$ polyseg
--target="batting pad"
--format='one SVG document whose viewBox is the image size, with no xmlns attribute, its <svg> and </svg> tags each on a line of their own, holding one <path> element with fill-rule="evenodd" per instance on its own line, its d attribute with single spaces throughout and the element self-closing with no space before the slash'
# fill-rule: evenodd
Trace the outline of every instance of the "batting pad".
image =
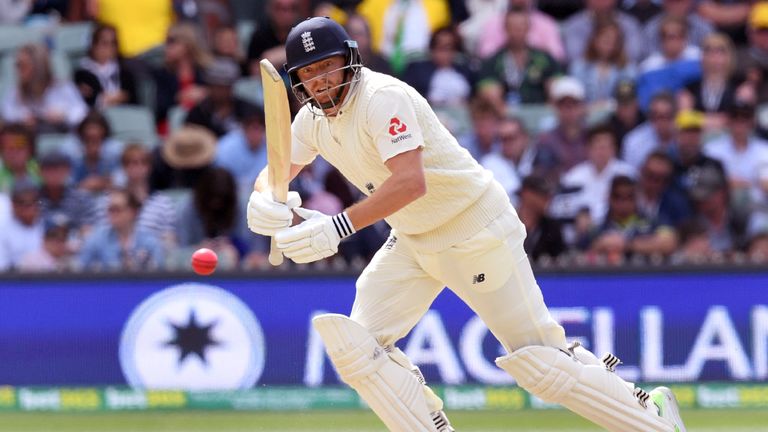
<svg viewBox="0 0 768 432">
<path fill-rule="evenodd" d="M 393 361 L 366 329 L 346 316 L 337 314 L 323 314 L 315 317 L 311 322 L 325 344 L 327 353 L 343 381 L 354 388 L 392 432 L 437 432 L 428 408 L 422 385 L 414 374 Z"/>
<path fill-rule="evenodd" d="M 674 426 L 658 415 L 652 403 L 646 407 L 642 406 L 632 392 L 629 384 L 603 366 L 595 364 L 585 364 L 556 348 L 541 346 L 527 346 L 496 360 L 496 364 L 515 378 L 519 385 L 529 392 L 545 401 L 560 404 L 611 432 L 674 432 Z"/>
</svg>

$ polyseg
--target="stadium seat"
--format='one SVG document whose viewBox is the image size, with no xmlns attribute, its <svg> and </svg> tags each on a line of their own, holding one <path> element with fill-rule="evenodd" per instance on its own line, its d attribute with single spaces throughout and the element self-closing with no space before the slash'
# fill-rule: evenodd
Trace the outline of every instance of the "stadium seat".
<svg viewBox="0 0 768 432">
<path fill-rule="evenodd" d="M 263 106 L 263 90 L 261 82 L 259 79 L 247 78 L 243 78 L 236 82 L 233 89 L 235 95 L 247 101 L 259 106 Z"/>
<path fill-rule="evenodd" d="M 256 29 L 256 25 L 254 21 L 248 20 L 243 20 L 237 22 L 236 28 L 240 47 L 243 53 L 247 53 L 249 43 L 252 35 Z"/>
<path fill-rule="evenodd" d="M 44 42 L 44 36 L 41 30 L 38 28 L 20 26 L 0 25 L 0 53 L 14 50 L 23 45 L 30 43 L 39 43 Z"/>
<path fill-rule="evenodd" d="M 56 32 L 54 39 L 54 45 L 56 49 L 68 55 L 73 62 L 77 61 L 80 57 L 85 56 L 90 45 L 91 34 L 95 25 L 91 22 L 79 22 L 77 23 L 65 23 L 60 25 Z"/>
<path fill-rule="evenodd" d="M 125 142 L 138 141 L 150 147 L 155 147 L 159 140 L 156 131 L 153 112 L 146 107 L 138 105 L 121 105 L 108 108 L 104 110 L 104 114 L 109 122 L 112 132 L 113 138 Z"/>
<path fill-rule="evenodd" d="M 64 152 L 66 154 L 70 153 L 66 147 L 69 142 L 73 139 L 70 134 L 62 133 L 46 133 L 37 135 L 35 142 L 36 142 L 36 156 L 39 157 L 54 151 Z"/>
<path fill-rule="evenodd" d="M 556 122 L 556 117 L 552 107 L 546 104 L 523 104 L 512 108 L 511 113 L 520 118 L 524 124 L 529 133 L 534 136 L 555 126 Z"/>
<path fill-rule="evenodd" d="M 188 112 L 184 107 L 177 105 L 170 108 L 167 115 L 169 128 L 169 132 L 171 133 L 179 129 L 183 124 Z"/>
</svg>

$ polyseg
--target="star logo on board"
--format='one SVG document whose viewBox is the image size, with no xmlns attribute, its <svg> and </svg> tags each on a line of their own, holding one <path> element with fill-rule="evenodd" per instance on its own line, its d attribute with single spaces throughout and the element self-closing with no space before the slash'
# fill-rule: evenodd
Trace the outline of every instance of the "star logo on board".
<svg viewBox="0 0 768 432">
<path fill-rule="evenodd" d="M 169 320 L 168 323 L 172 328 L 174 335 L 172 339 L 162 344 L 167 347 L 175 347 L 179 350 L 178 364 L 180 368 L 189 355 L 196 355 L 203 363 L 207 365 L 206 352 L 208 348 L 221 345 L 221 343 L 213 338 L 211 334 L 213 327 L 217 325 L 218 319 L 202 326 L 198 321 L 194 309 L 191 309 L 186 324 L 178 324 Z"/>
<path fill-rule="evenodd" d="M 308 31 L 301 34 L 302 43 L 304 48 L 305 52 L 309 52 L 315 50 L 315 44 L 311 34 L 312 33 Z"/>
<path fill-rule="evenodd" d="M 394 117 L 390 119 L 389 128 L 389 135 L 395 136 L 403 133 L 407 131 L 407 125 L 401 121 L 398 117 Z"/>
</svg>

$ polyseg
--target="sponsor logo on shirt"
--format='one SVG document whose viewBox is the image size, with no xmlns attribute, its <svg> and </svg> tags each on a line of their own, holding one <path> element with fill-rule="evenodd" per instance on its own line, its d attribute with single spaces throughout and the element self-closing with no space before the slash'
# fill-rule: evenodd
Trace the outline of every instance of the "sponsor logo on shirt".
<svg viewBox="0 0 768 432">
<path fill-rule="evenodd" d="M 394 144 L 403 140 L 410 138 L 413 134 L 403 134 L 408 130 L 407 125 L 403 122 L 397 117 L 393 117 L 390 121 L 388 131 L 390 135 L 394 137 L 391 141 Z"/>
</svg>

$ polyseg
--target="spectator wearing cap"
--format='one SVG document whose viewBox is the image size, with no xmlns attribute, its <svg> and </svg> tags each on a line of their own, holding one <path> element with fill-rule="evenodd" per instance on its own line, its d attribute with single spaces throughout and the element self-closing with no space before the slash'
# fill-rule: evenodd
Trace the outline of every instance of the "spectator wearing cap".
<svg viewBox="0 0 768 432">
<path fill-rule="evenodd" d="M 635 128 L 626 135 L 623 142 L 621 158 L 636 168 L 638 170 L 649 154 L 655 150 L 669 151 L 674 147 L 675 139 L 675 120 L 677 112 L 677 105 L 675 97 L 669 93 L 658 93 L 651 101 L 648 112 L 648 120 Z"/>
<path fill-rule="evenodd" d="M 41 215 L 40 196 L 38 186 L 29 180 L 20 180 L 15 182 L 11 193 L 12 209 L 12 216 L 10 222 L 0 230 L 0 271 L 6 271 L 17 266 L 21 257 L 28 252 L 38 249 L 42 243 L 43 237 L 43 225 Z"/>
<path fill-rule="evenodd" d="M 71 160 L 61 152 L 55 150 L 41 156 L 39 160 L 41 177 L 42 181 L 40 194 L 43 217 L 46 219 L 55 214 L 61 214 L 68 219 L 68 224 L 78 236 L 84 234 L 94 225 L 96 215 L 93 197 L 87 191 L 73 187 L 71 180 Z"/>
<path fill-rule="evenodd" d="M 744 80 L 745 87 L 753 94 L 753 98 L 760 101 L 768 101 L 768 2 L 761 1 L 753 3 L 747 23 L 748 45 L 739 50 L 737 54 L 736 69 Z"/>
<path fill-rule="evenodd" d="M 677 131 L 676 145 L 670 155 L 674 164 L 673 186 L 680 191 L 688 191 L 693 183 L 690 177 L 691 172 L 706 167 L 710 167 L 725 175 L 725 171 L 721 162 L 704 154 L 702 150 L 702 135 L 704 124 L 703 114 L 697 111 L 689 110 L 681 110 L 674 121 Z"/>
<path fill-rule="evenodd" d="M 554 107 L 557 119 L 557 127 L 541 135 L 538 142 L 536 156 L 534 162 L 534 171 L 546 177 L 549 181 L 558 182 L 560 175 L 583 161 L 587 159 L 587 139 L 586 118 L 585 91 L 581 82 L 571 76 L 563 76 L 554 80 L 550 87 L 550 100 Z"/>
<path fill-rule="evenodd" d="M 512 117 L 504 119 L 500 122 L 498 135 L 500 143 L 499 149 L 483 157 L 480 161 L 481 165 L 493 173 L 494 177 L 504 188 L 514 205 L 517 198 L 522 179 L 532 172 L 535 150 L 530 143 L 530 139 L 523 123 L 520 119 Z"/>
<path fill-rule="evenodd" d="M 614 111 L 607 120 L 613 131 L 617 144 L 617 154 L 623 154 L 623 146 L 624 139 L 628 132 L 640 125 L 645 121 L 645 117 L 639 106 L 636 95 L 635 85 L 633 81 L 621 81 L 616 85 L 613 96 L 616 103 L 616 107 Z"/>
<path fill-rule="evenodd" d="M 15 181 L 26 179 L 36 183 L 40 182 L 38 163 L 32 158 L 35 152 L 34 145 L 34 134 L 26 127 L 17 123 L 4 124 L 0 130 L 0 174 L 0 192 L 10 192 Z"/>
<path fill-rule="evenodd" d="M 115 27 L 107 24 L 98 24 L 93 31 L 87 56 L 81 60 L 78 68 L 74 74 L 74 81 L 84 101 L 91 107 L 105 108 L 122 104 L 138 104 L 138 93 L 136 79 L 133 72 L 127 66 L 119 54 L 118 47 L 117 31 Z"/>
<path fill-rule="evenodd" d="M 170 189 L 192 189 L 201 175 L 212 166 L 216 151 L 216 137 L 206 128 L 196 125 L 185 125 L 171 135 L 153 154 L 149 183 L 151 191 Z"/>
<path fill-rule="evenodd" d="M 508 108 L 524 104 L 546 102 L 546 90 L 550 80 L 561 73 L 560 65 L 549 54 L 529 46 L 526 39 L 530 23 L 530 11 L 519 8 L 511 8 L 506 12 L 505 25 L 507 36 L 506 46 L 484 62 L 481 68 L 478 90 L 479 94 L 491 102 L 499 113 L 506 113 Z"/>
<path fill-rule="evenodd" d="M 628 60 L 624 51 L 623 34 L 620 26 L 616 21 L 609 20 L 597 22 L 588 41 L 584 55 L 571 62 L 568 73 L 582 82 L 585 88 L 585 100 L 592 105 L 601 106 L 608 105 L 614 89 L 619 82 L 633 80 L 636 75 L 635 66 Z"/>
<path fill-rule="evenodd" d="M 637 20 L 631 16 L 617 9 L 617 0 L 586 0 L 586 6 L 584 10 L 568 18 L 561 26 L 568 60 L 572 61 L 583 56 L 587 45 L 587 40 L 592 32 L 596 22 L 606 19 L 612 19 L 618 22 L 622 29 L 624 36 L 625 51 L 630 61 L 635 64 L 639 62 L 645 54 L 644 40 L 641 28 Z"/>
<path fill-rule="evenodd" d="M 565 251 L 566 247 L 560 223 L 549 216 L 547 212 L 553 196 L 554 190 L 553 186 L 541 176 L 530 175 L 523 178 L 518 194 L 519 195 L 516 208 L 521 220 L 525 226 L 527 235 L 524 244 L 524 248 L 529 257 L 535 261 L 543 257 L 557 257 Z"/>
<path fill-rule="evenodd" d="M 235 176 L 236 181 L 240 188 L 250 192 L 254 182 L 259 173 L 267 164 L 266 138 L 264 112 L 255 106 L 250 112 L 244 115 L 242 126 L 228 133 L 220 138 L 216 147 L 215 165 L 226 169 Z"/>
<path fill-rule="evenodd" d="M 17 84 L 7 92 L 2 100 L 0 109 L 4 122 L 20 122 L 31 128 L 36 132 L 66 132 L 74 128 L 85 116 L 87 112 L 87 106 L 72 82 L 55 78 L 50 63 L 48 49 L 43 45 L 29 44 L 17 49 L 15 63 L 17 78 Z"/>
<path fill-rule="evenodd" d="M 721 33 L 713 33 L 705 37 L 703 42 L 701 64 L 702 74 L 701 78 L 688 84 L 678 94 L 680 109 L 693 109 L 705 113 L 705 129 L 709 131 L 717 131 L 722 129 L 726 122 L 726 113 L 735 100 L 738 84 L 734 79 L 735 55 L 733 45 L 729 38 Z"/>
<path fill-rule="evenodd" d="M 257 109 L 254 105 L 240 98 L 233 95 L 233 86 L 240 76 L 239 66 L 233 61 L 228 59 L 218 58 L 211 63 L 205 70 L 203 75 L 208 95 L 198 104 L 192 108 L 185 119 L 185 123 L 202 126 L 210 130 L 219 138 L 232 131 L 240 128 L 242 120 L 246 113 Z"/>
<path fill-rule="evenodd" d="M 691 220 L 706 227 L 709 242 L 713 251 L 721 253 L 725 253 L 740 249 L 746 246 L 746 234 L 749 221 L 749 215 L 732 208 L 728 182 L 722 173 L 710 166 L 692 169 L 690 174 L 691 184 L 689 195 L 693 203 L 694 212 Z"/>
<path fill-rule="evenodd" d="M 522 8 L 530 11 L 530 27 L 526 36 L 527 42 L 531 47 L 542 50 L 547 53 L 560 63 L 564 63 L 566 59 L 565 49 L 558 24 L 552 17 L 537 9 L 534 0 L 510 0 L 501 2 L 508 7 Z M 487 58 L 504 46 L 506 35 L 503 13 L 482 14 L 477 23 L 462 22 L 461 27 L 462 34 L 476 33 L 475 42 L 471 44 L 473 53 L 481 58 Z"/>
<path fill-rule="evenodd" d="M 110 138 L 111 128 L 106 118 L 99 111 L 91 111 L 83 120 L 77 128 L 77 139 L 80 147 L 77 151 L 77 155 L 73 163 L 72 177 L 77 187 L 93 193 L 103 192 L 110 186 L 111 176 L 117 165 L 117 159 L 123 143 Z"/>
<path fill-rule="evenodd" d="M 731 191 L 731 196 L 741 211 L 749 211 L 753 206 L 765 204 L 768 187 L 768 143 L 755 135 L 755 106 L 750 102 L 736 100 L 729 112 L 727 127 L 729 133 L 707 144 L 704 149 L 705 154 L 722 162 Z"/>
<path fill-rule="evenodd" d="M 699 14 L 695 9 L 696 0 L 664 0 L 661 2 L 663 10 L 657 14 L 644 26 L 643 31 L 650 52 L 660 51 L 662 42 L 659 37 L 659 28 L 666 17 L 675 17 L 685 20 L 689 28 L 688 35 L 688 42 L 690 46 L 702 46 L 705 37 L 714 31 L 713 26 Z"/>
<path fill-rule="evenodd" d="M 678 238 L 674 229 L 656 222 L 647 218 L 640 213 L 637 206 L 637 186 L 635 181 L 626 176 L 615 176 L 611 183 L 609 195 L 608 208 L 605 220 L 593 234 L 589 246 L 590 253 L 603 257 L 611 264 L 620 264 L 626 257 L 639 256 L 667 256 L 674 252 L 678 243 Z"/>
<path fill-rule="evenodd" d="M 72 250 L 69 243 L 70 233 L 70 225 L 67 217 L 62 214 L 52 214 L 44 219 L 44 231 L 42 243 L 38 249 L 31 250 L 23 255 L 18 263 L 17 267 L 20 272 L 31 273 L 58 272 L 69 270 L 71 267 Z"/>
<path fill-rule="evenodd" d="M 588 130 L 587 136 L 587 158 L 564 173 L 560 182 L 563 187 L 572 190 L 578 190 L 578 196 L 574 197 L 576 209 L 588 208 L 590 217 L 594 224 L 599 224 L 605 217 L 610 185 L 613 178 L 620 175 L 635 178 L 636 170 L 630 165 L 616 158 L 616 146 L 615 139 L 611 130 L 607 125 L 598 125 Z"/>
<path fill-rule="evenodd" d="M 78 257 L 78 266 L 83 269 L 93 271 L 149 271 L 164 268 L 165 258 L 160 240 L 152 234 L 137 227 L 136 221 L 140 208 L 140 202 L 124 189 L 115 189 L 109 192 L 107 208 L 108 216 L 108 223 L 96 228 L 85 238 Z"/>
</svg>

